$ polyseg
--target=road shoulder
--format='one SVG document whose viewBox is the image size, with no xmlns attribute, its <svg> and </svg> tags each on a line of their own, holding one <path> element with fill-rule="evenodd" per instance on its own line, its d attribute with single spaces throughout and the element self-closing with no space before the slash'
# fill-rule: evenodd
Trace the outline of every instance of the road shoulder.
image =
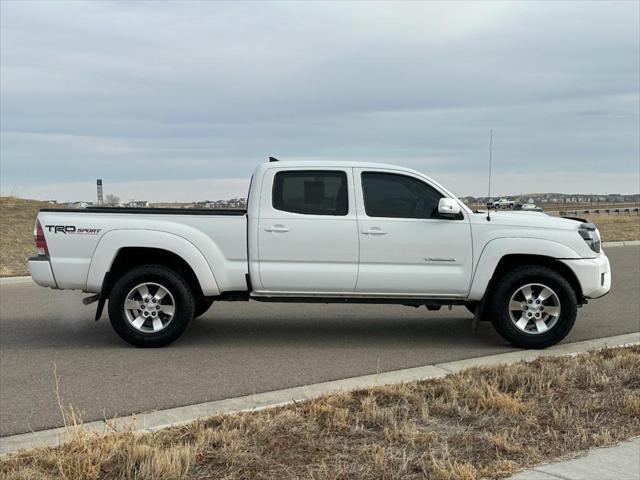
<svg viewBox="0 0 640 480">
<path fill-rule="evenodd" d="M 422 380 L 442 377 L 468 368 L 493 365 L 515 363 L 521 361 L 532 361 L 540 357 L 574 355 L 600 348 L 636 344 L 640 343 L 640 332 L 558 345 L 542 350 L 525 350 L 462 360 L 338 380 L 210 402 L 121 417 L 106 421 L 95 421 L 83 426 L 94 432 L 106 434 L 116 429 L 133 427 L 135 431 L 149 432 L 173 426 L 183 425 L 199 419 L 222 414 L 229 414 L 275 407 L 319 397 L 328 394 L 416 380 Z M 56 428 L 36 432 L 21 434 L 0 438 L 0 456 L 42 446 L 58 446 L 68 441 L 74 433 L 72 428 Z"/>
</svg>

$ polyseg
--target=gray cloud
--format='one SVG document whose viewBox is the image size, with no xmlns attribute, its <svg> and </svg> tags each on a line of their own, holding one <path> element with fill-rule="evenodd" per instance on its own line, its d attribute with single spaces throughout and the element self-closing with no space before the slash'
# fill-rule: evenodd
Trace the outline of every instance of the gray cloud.
<svg viewBox="0 0 640 480">
<path fill-rule="evenodd" d="M 393 162 L 417 168 L 437 178 L 447 178 L 449 187 L 463 195 L 485 192 L 488 130 L 495 128 L 496 193 L 552 190 L 637 192 L 640 188 L 640 75 L 639 4 L 635 2 L 451 2 L 366 3 L 256 2 L 6 2 L 1 2 L 1 190 L 37 194 L 42 184 L 91 184 L 97 176 L 121 186 L 142 180 L 158 196 L 165 180 L 184 181 L 183 195 L 190 195 L 189 182 L 209 178 L 246 179 L 255 165 L 269 155 L 307 159 L 346 159 Z"/>
</svg>

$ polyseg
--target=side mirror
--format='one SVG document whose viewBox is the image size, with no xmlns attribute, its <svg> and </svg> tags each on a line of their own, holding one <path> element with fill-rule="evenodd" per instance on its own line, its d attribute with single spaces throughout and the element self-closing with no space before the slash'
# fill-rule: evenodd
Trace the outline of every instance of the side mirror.
<svg viewBox="0 0 640 480">
<path fill-rule="evenodd" d="M 441 216 L 449 218 L 456 218 L 460 216 L 461 210 L 460 206 L 454 199 L 444 197 L 439 200 L 438 208 L 438 212 Z"/>
</svg>

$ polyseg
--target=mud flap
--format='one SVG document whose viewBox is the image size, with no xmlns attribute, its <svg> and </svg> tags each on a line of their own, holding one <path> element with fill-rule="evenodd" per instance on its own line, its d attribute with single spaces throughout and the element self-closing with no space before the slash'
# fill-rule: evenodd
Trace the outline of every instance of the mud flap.
<svg viewBox="0 0 640 480">
<path fill-rule="evenodd" d="M 101 317 L 104 307 L 106 301 L 106 297 L 105 296 L 101 294 L 98 300 L 98 304 L 96 309 L 95 316 L 94 320 L 97 322 Z"/>
<path fill-rule="evenodd" d="M 111 273 L 109 270 L 105 275 L 102 286 L 101 292 L 99 293 L 98 304 L 96 310 L 94 319 L 96 322 L 100 319 L 104 309 L 104 306 L 109 295 L 113 283 L 111 280 Z"/>
<path fill-rule="evenodd" d="M 472 332 L 477 333 L 479 327 L 479 323 L 482 319 L 484 312 L 486 300 L 486 294 L 478 304 L 472 321 Z"/>
</svg>

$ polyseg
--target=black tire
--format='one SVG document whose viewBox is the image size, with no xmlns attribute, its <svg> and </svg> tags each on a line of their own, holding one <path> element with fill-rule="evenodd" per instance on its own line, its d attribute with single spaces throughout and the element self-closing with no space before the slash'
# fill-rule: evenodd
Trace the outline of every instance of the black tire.
<svg viewBox="0 0 640 480">
<path fill-rule="evenodd" d="M 194 298 L 191 289 L 182 277 L 171 269 L 157 265 L 144 265 L 135 268 L 126 273 L 116 281 L 110 293 L 108 311 L 111 324 L 120 337 L 131 344 L 140 347 L 160 347 L 169 344 L 178 338 L 184 331 L 193 317 L 195 308 Z M 127 318 L 124 306 L 127 297 L 134 287 L 144 283 L 152 283 L 161 285 L 170 293 L 175 304 L 173 316 L 168 324 L 161 330 L 157 332 L 144 332 L 137 330 Z"/>
<path fill-rule="evenodd" d="M 575 291 L 564 277 L 552 269 L 543 266 L 529 265 L 519 267 L 505 274 L 495 286 L 489 298 L 488 307 L 485 311 L 486 316 L 490 317 L 496 331 L 505 339 L 517 347 L 536 349 L 545 348 L 558 343 L 566 337 L 571 330 L 575 322 L 577 313 L 577 301 Z M 511 319 L 509 308 L 509 303 L 512 296 L 519 289 L 528 284 L 541 284 L 553 289 L 559 301 L 560 313 L 554 325 L 541 333 L 528 333 L 518 328 Z"/>
<path fill-rule="evenodd" d="M 195 301 L 195 307 L 194 318 L 197 318 L 201 316 L 207 312 L 212 305 L 214 300 L 198 299 L 196 300 Z"/>
</svg>

